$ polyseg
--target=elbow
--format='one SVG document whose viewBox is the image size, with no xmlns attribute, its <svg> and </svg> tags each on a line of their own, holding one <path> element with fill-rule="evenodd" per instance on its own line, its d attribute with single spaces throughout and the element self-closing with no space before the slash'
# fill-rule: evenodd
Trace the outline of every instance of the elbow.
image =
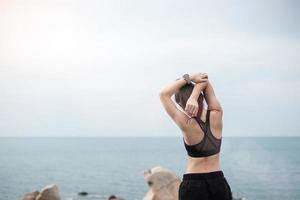
<svg viewBox="0 0 300 200">
<path fill-rule="evenodd" d="M 159 98 L 161 102 L 164 102 L 166 98 L 166 96 L 164 92 L 162 91 L 160 91 L 159 94 Z"/>
<path fill-rule="evenodd" d="M 216 110 L 222 113 L 223 113 L 223 110 L 221 106 L 220 106 L 216 108 Z"/>
<path fill-rule="evenodd" d="M 172 97 L 170 96 L 169 95 L 169 94 L 164 91 L 160 91 L 159 94 L 159 98 L 161 102 L 165 102 Z"/>
<path fill-rule="evenodd" d="M 223 114 L 223 110 L 222 107 L 216 107 L 214 110 L 222 114 Z"/>
<path fill-rule="evenodd" d="M 215 104 L 217 105 L 208 105 L 209 110 L 213 110 L 223 113 L 223 110 L 221 105 L 219 104 Z"/>
<path fill-rule="evenodd" d="M 162 90 L 159 92 L 159 97 L 162 98 L 170 96 L 169 95 L 166 91 Z"/>
</svg>

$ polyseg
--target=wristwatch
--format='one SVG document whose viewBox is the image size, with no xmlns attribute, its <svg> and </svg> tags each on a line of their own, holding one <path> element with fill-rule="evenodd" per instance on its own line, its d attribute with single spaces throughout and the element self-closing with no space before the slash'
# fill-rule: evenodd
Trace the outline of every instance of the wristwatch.
<svg viewBox="0 0 300 200">
<path fill-rule="evenodd" d="M 187 84 L 191 84 L 192 82 L 190 77 L 189 74 L 185 74 L 182 76 L 187 83 Z"/>
</svg>

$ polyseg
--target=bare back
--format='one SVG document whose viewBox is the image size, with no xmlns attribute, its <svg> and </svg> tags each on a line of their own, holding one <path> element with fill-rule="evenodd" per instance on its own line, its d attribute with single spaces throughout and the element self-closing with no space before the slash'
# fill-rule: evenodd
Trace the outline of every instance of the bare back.
<svg viewBox="0 0 300 200">
<path fill-rule="evenodd" d="M 202 173 L 207 172 L 216 171 L 220 170 L 219 153 L 214 155 L 206 157 L 195 158 L 188 155 L 187 162 L 187 167 L 186 172 L 189 173 Z M 205 134 L 204 133 L 202 129 L 194 118 L 190 118 L 189 116 L 185 115 L 186 117 L 185 122 L 186 120 L 186 127 L 184 131 L 182 131 L 185 143 L 189 145 L 193 145 L 197 144 L 203 140 Z M 212 110 L 211 109 L 209 118 L 210 124 L 210 128 L 212 133 L 215 138 L 220 139 L 222 138 L 222 128 L 220 125 L 222 118 L 221 114 L 217 111 Z M 205 117 L 207 113 L 207 110 L 203 110 L 202 115 L 200 120 L 204 122 L 205 122 Z"/>
</svg>

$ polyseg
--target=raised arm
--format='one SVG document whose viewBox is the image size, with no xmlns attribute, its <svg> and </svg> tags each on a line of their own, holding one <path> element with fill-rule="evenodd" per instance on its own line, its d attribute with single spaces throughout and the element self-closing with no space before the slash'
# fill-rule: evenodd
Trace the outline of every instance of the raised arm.
<svg viewBox="0 0 300 200">
<path fill-rule="evenodd" d="M 166 86 L 159 92 L 160 99 L 165 109 L 168 114 L 175 122 L 181 129 L 184 129 L 185 123 L 185 121 L 188 117 L 179 110 L 176 106 L 176 105 L 171 98 L 174 94 L 178 92 L 180 88 L 186 84 L 186 82 L 183 78 L 179 78 Z M 196 77 L 193 75 L 190 76 L 190 77 L 193 82 L 195 82 Z M 201 78 L 202 82 L 206 82 L 207 80 L 207 78 Z M 195 93 L 192 95 L 197 95 L 197 91 L 195 89 Z M 200 80 L 199 76 L 197 77 L 198 79 L 196 80 Z M 199 86 L 196 87 L 200 87 L 200 84 Z"/>
<path fill-rule="evenodd" d="M 208 82 L 207 86 L 204 90 L 204 97 L 208 106 L 209 111 L 210 110 L 214 110 L 217 111 L 222 112 L 222 108 L 220 103 L 217 98 L 214 92 L 214 90 L 211 83 L 208 80 L 207 84 Z"/>
<path fill-rule="evenodd" d="M 159 94 L 161 99 L 164 98 L 171 98 L 172 95 L 179 91 L 180 88 L 186 84 L 186 81 L 182 78 L 180 78 L 176 80 L 167 85 L 161 90 Z"/>
<path fill-rule="evenodd" d="M 222 118 L 223 114 L 223 110 L 220 103 L 217 98 L 215 94 L 212 86 L 210 82 L 208 81 L 207 87 L 205 88 L 204 93 L 204 97 L 207 103 L 208 107 L 207 109 L 210 110 L 210 127 L 212 132 L 217 135 L 221 135 L 223 126 Z"/>
<path fill-rule="evenodd" d="M 186 105 L 185 110 L 190 116 L 196 116 L 198 112 L 199 107 L 198 100 L 199 97 L 202 91 L 206 88 L 207 84 L 207 82 L 203 83 L 203 82 L 199 83 L 195 83 L 195 85 L 194 87 L 191 95 L 187 101 Z"/>
</svg>

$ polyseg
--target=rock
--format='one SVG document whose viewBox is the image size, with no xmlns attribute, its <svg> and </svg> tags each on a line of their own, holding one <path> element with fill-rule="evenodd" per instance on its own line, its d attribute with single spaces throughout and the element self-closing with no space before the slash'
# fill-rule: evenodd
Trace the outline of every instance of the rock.
<svg viewBox="0 0 300 200">
<path fill-rule="evenodd" d="M 60 198 L 58 188 L 55 184 L 51 184 L 53 185 L 49 185 L 43 188 L 36 198 L 35 200 L 60 200 Z"/>
<path fill-rule="evenodd" d="M 108 197 L 108 200 L 125 200 L 123 198 L 119 198 L 114 195 L 112 195 Z"/>
<path fill-rule="evenodd" d="M 144 179 L 148 185 L 149 186 L 149 190 L 145 197 L 144 196 L 143 200 L 178 200 L 178 194 L 179 186 L 181 182 L 181 179 L 173 172 L 160 166 L 158 166 L 144 172 Z"/>
<path fill-rule="evenodd" d="M 114 195 L 112 195 L 108 197 L 108 200 L 117 200 L 117 197 Z"/>
<path fill-rule="evenodd" d="M 78 195 L 83 196 L 89 195 L 88 194 L 88 192 L 79 192 Z"/>
<path fill-rule="evenodd" d="M 36 196 L 37 197 L 39 193 L 39 191 L 33 191 L 35 192 L 31 192 L 24 195 L 25 196 L 20 199 L 22 200 L 35 200 Z"/>
</svg>

